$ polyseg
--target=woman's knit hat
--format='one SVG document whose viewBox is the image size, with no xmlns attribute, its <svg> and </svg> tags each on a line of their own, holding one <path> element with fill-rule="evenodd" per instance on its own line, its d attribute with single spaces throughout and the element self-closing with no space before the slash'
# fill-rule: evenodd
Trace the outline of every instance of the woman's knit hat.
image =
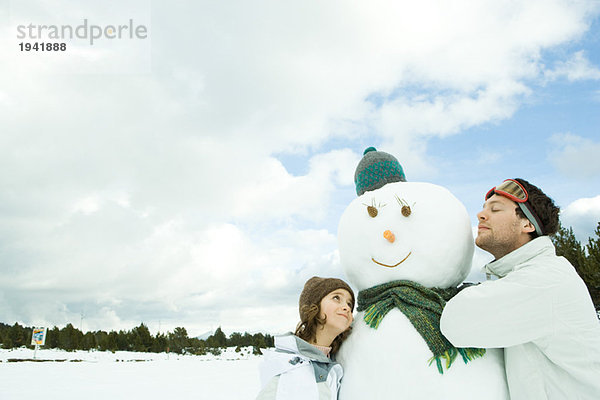
<svg viewBox="0 0 600 400">
<path fill-rule="evenodd" d="M 390 154 L 381 151 L 377 151 L 374 147 L 369 147 L 364 151 L 363 156 L 356 169 L 354 179 L 356 187 L 357 196 L 361 196 L 364 192 L 379 189 L 388 183 L 399 182 L 406 182 L 406 178 L 402 167 L 396 158 Z"/>
<path fill-rule="evenodd" d="M 344 289 L 348 291 L 352 298 L 352 311 L 354 308 L 355 300 L 353 291 L 347 283 L 340 279 L 334 278 L 323 278 L 315 276 L 307 281 L 301 294 L 299 300 L 299 310 L 301 321 L 305 321 L 307 318 L 307 307 L 314 304 L 318 306 L 323 298 L 328 294 L 337 289 Z"/>
</svg>

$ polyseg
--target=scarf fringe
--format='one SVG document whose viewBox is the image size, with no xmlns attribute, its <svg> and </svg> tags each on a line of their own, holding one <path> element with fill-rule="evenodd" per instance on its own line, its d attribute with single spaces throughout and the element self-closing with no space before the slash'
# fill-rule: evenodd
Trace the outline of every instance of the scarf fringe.
<svg viewBox="0 0 600 400">
<path fill-rule="evenodd" d="M 381 312 L 375 304 L 372 305 L 366 310 L 363 318 L 366 324 L 372 328 L 377 329 L 385 314 L 381 313 Z"/>
<path fill-rule="evenodd" d="M 486 351 L 485 349 L 477 348 L 451 348 L 442 354 L 438 356 L 431 357 L 428 361 L 429 361 L 429 366 L 435 361 L 439 373 L 442 374 L 444 373 L 444 367 L 443 369 L 442 359 L 446 360 L 445 361 L 445 369 L 449 369 L 457 357 L 458 354 L 460 354 L 465 364 L 474 359 L 482 357 L 485 355 Z"/>
</svg>

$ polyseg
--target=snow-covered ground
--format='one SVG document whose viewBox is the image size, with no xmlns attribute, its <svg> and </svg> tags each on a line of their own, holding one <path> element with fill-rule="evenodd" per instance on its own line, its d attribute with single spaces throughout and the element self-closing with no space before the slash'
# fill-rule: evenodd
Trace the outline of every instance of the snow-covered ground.
<svg viewBox="0 0 600 400">
<path fill-rule="evenodd" d="M 255 399 L 260 387 L 257 369 L 262 357 L 251 355 L 251 347 L 237 353 L 230 347 L 219 356 L 209 355 L 197 356 L 160 353 L 108 352 L 86 351 L 68 352 L 57 350 L 38 350 L 36 358 L 42 360 L 65 360 L 60 362 L 8 362 L 9 359 L 32 359 L 35 351 L 28 349 L 0 350 L 0 399 L 6 400 L 40 397 L 48 399 L 196 399 Z"/>
</svg>

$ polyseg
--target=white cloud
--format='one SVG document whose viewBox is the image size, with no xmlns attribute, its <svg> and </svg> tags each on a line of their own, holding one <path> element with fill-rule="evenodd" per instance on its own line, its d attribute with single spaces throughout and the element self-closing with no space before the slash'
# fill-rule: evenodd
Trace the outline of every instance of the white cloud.
<svg viewBox="0 0 600 400">
<path fill-rule="evenodd" d="M 562 209 L 560 217 L 562 225 L 566 227 L 572 227 L 575 235 L 578 240 L 584 244 L 588 242 L 588 237 L 596 238 L 595 231 L 600 221 L 600 195 L 590 198 L 584 198 L 578 199 L 572 202 L 566 207 Z"/>
<path fill-rule="evenodd" d="M 565 77 L 568 81 L 589 80 L 596 80 L 600 79 L 600 69 L 592 64 L 586 57 L 584 51 L 579 51 L 573 54 L 572 58 L 566 61 L 559 61 L 553 69 L 544 71 L 544 74 L 547 80 L 553 80 Z"/>
<path fill-rule="evenodd" d="M 337 244 L 335 235 L 323 230 L 295 230 L 283 229 L 250 234 L 231 224 L 220 224 L 198 231 L 179 218 L 153 227 L 131 210 L 124 210 L 116 205 L 112 208 L 106 206 L 91 214 L 79 214 L 46 238 L 41 231 L 20 246 L 25 254 L 24 267 L 11 272 L 11 282 L 3 282 L 2 289 L 9 299 L 0 310 L 4 318 L 54 324 L 76 323 L 82 310 L 86 315 L 86 328 L 91 329 L 107 328 L 103 323 L 120 328 L 162 319 L 164 328 L 184 325 L 194 331 L 199 332 L 221 324 L 232 330 L 249 329 L 243 320 L 224 319 L 223 315 L 232 315 L 241 308 L 261 308 L 260 313 L 276 315 L 281 304 L 295 304 L 303 282 L 313 275 L 340 276 L 341 270 L 335 255 Z M 275 319 L 260 329 L 293 329 L 281 327 L 281 320 Z M 45 238 L 43 247 L 36 243 Z"/>
<path fill-rule="evenodd" d="M 513 82 L 501 82 L 497 84 L 490 84 L 487 88 L 471 93 L 459 93 L 448 95 L 439 95 L 432 99 L 426 98 L 420 98 L 412 99 L 400 98 L 384 105 L 381 111 L 381 129 L 383 134 L 394 140 L 405 140 L 409 137 L 417 135 L 427 136 L 455 134 L 461 130 L 486 122 L 509 117 L 517 108 L 517 95 L 527 94 L 528 90 L 524 85 Z"/>
<path fill-rule="evenodd" d="M 85 214 L 90 214 L 98 211 L 100 207 L 99 202 L 97 197 L 93 195 L 84 198 L 78 199 L 72 207 L 73 212 L 81 212 Z"/>
<path fill-rule="evenodd" d="M 569 133 L 563 134 L 556 134 L 551 137 L 550 141 L 554 148 L 549 154 L 549 161 L 563 174 L 570 177 L 593 177 L 600 174 L 600 159 L 597 154 L 600 154 L 600 142 L 598 142 Z"/>
<path fill-rule="evenodd" d="M 303 176 L 294 176 L 288 173 L 284 166 L 277 159 L 271 158 L 265 159 L 264 163 L 256 169 L 255 176 L 251 177 L 248 182 L 240 187 L 236 195 L 236 201 L 232 211 L 234 216 L 242 217 L 251 220 L 267 220 L 284 218 L 288 219 L 296 215 L 309 220 L 318 221 L 328 214 L 332 194 L 338 185 L 353 185 L 353 172 L 361 157 L 348 150 L 335 150 L 325 154 L 317 154 L 308 161 L 309 167 L 308 173 Z"/>
</svg>

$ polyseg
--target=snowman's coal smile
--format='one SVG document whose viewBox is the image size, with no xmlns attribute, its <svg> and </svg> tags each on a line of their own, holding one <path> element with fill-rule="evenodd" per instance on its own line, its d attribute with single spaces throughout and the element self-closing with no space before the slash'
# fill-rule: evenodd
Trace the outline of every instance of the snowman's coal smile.
<svg viewBox="0 0 600 400">
<path fill-rule="evenodd" d="M 377 261 L 373 258 L 372 257 L 372 261 L 379 265 L 390 268 L 393 268 L 399 265 L 403 262 L 410 256 L 412 252 L 409 252 L 407 256 L 403 259 L 397 263 L 393 265 L 388 265 Z"/>
</svg>

